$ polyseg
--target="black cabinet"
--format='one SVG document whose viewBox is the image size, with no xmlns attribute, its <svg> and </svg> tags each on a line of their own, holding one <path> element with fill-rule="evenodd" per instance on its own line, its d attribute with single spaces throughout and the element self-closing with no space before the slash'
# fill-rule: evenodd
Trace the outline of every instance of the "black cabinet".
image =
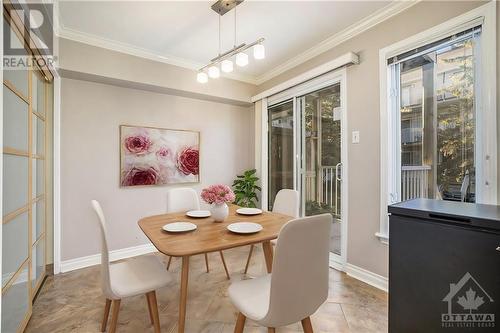
<svg viewBox="0 0 500 333">
<path fill-rule="evenodd" d="M 389 333 L 436 332 L 500 332 L 500 206 L 495 206 L 422 199 L 417 199 L 390 206 L 389 269 Z"/>
</svg>

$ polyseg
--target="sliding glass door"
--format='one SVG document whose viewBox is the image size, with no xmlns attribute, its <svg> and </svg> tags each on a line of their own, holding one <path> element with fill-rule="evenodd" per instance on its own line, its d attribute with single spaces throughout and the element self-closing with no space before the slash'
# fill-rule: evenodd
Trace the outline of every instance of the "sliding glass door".
<svg viewBox="0 0 500 333">
<path fill-rule="evenodd" d="M 341 133 L 341 116 L 340 83 L 336 83 L 331 86 L 299 97 L 299 102 L 301 113 L 301 128 L 300 139 L 302 145 L 301 172 L 301 184 L 302 212 L 306 216 L 328 213 L 332 214 L 334 219 L 331 234 L 330 251 L 337 255 L 341 256 L 342 184 Z"/>
<path fill-rule="evenodd" d="M 309 84 L 303 89 L 295 89 L 291 98 L 281 100 L 276 103 L 271 103 L 268 110 L 268 209 L 272 209 L 273 203 L 277 192 L 285 188 L 298 190 L 301 198 L 300 211 L 301 216 L 309 216 L 326 213 L 332 214 L 334 221 L 332 227 L 330 247 L 332 261 L 342 264 L 345 260 L 345 244 L 343 240 L 343 199 L 345 182 L 343 180 L 346 171 L 343 167 L 343 136 L 345 124 L 343 120 L 342 85 L 342 76 L 337 75 L 316 84 Z"/>
<path fill-rule="evenodd" d="M 292 99 L 287 101 L 274 105 L 268 109 L 269 131 L 269 135 L 268 139 L 269 145 L 269 159 L 268 166 L 269 170 L 268 203 L 268 209 L 272 210 L 275 197 L 278 191 L 282 189 L 295 189 L 295 175 L 294 171 L 295 165 L 295 142 L 294 129 L 295 125 L 294 116 L 294 103 Z"/>
</svg>

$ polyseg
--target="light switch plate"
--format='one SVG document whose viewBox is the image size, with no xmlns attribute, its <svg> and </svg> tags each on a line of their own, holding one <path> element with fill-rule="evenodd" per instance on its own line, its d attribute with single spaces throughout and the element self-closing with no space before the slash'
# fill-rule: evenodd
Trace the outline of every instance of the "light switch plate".
<svg viewBox="0 0 500 333">
<path fill-rule="evenodd" d="M 352 131 L 352 143 L 354 144 L 358 144 L 360 141 L 360 132 L 358 131 Z"/>
</svg>

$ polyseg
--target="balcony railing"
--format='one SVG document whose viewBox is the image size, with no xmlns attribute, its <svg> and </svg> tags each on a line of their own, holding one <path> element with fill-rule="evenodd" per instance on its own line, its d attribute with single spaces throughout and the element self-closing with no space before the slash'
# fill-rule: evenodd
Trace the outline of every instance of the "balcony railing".
<svg viewBox="0 0 500 333">
<path fill-rule="evenodd" d="M 333 166 L 320 166 L 318 174 L 314 171 L 306 172 L 305 179 L 305 191 L 306 201 L 318 203 L 323 209 L 327 209 L 334 215 L 339 216 L 340 214 L 341 195 L 340 191 L 341 189 L 339 177 L 337 177 L 337 169 Z M 319 179 L 317 176 L 319 173 Z"/>
<path fill-rule="evenodd" d="M 307 172 L 305 176 L 305 193 L 306 201 L 315 202 L 321 205 L 322 208 L 327 208 L 335 215 L 340 215 L 340 202 L 341 189 L 339 177 L 337 177 L 337 169 L 333 166 L 323 166 L 319 168 L 319 172 L 311 171 Z M 402 201 L 414 198 L 429 198 L 429 188 L 428 177 L 431 170 L 431 166 L 424 165 L 422 166 L 403 166 L 401 174 L 401 191 Z M 319 173 L 319 180 L 317 176 Z"/>
<path fill-rule="evenodd" d="M 403 201 L 408 200 L 414 198 L 427 198 L 429 195 L 429 185 L 428 180 L 429 172 L 431 172 L 431 166 L 422 165 L 424 166 L 403 166 L 401 174 L 401 200 Z"/>
</svg>

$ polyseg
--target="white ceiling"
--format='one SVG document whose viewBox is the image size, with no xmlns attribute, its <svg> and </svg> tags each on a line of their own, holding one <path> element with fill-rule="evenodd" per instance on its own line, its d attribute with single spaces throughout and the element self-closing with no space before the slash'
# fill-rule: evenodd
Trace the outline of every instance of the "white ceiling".
<svg viewBox="0 0 500 333">
<path fill-rule="evenodd" d="M 103 43 L 109 43 L 137 49 L 156 55 L 169 62 L 191 68 L 196 68 L 207 63 L 218 54 L 218 15 L 209 8 L 214 1 L 154 1 L 150 2 L 138 1 L 59 1 L 59 23 L 62 36 L 69 35 L 75 37 L 82 36 L 87 40 L 99 40 Z M 261 37 L 265 37 L 266 59 L 257 61 L 250 58 L 250 64 L 244 68 L 235 68 L 235 72 L 253 80 L 257 79 L 285 62 L 314 47 L 326 39 L 359 22 L 384 10 L 392 1 L 247 1 L 237 7 L 237 43 L 249 43 Z M 222 31 L 221 36 L 223 52 L 233 47 L 234 31 L 234 10 L 224 15 L 221 20 Z"/>
</svg>

